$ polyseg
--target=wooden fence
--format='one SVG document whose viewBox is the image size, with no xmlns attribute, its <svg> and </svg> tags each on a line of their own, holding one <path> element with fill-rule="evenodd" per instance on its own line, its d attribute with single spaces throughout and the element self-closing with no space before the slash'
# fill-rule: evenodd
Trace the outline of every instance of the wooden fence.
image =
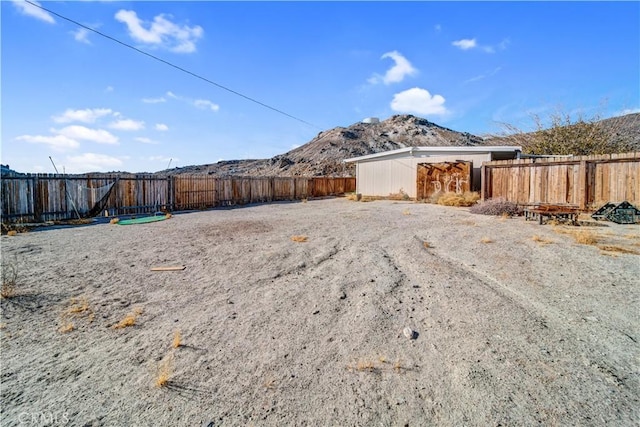
<svg viewBox="0 0 640 427">
<path fill-rule="evenodd" d="M 640 206 L 640 152 L 622 154 L 579 156 L 564 158 L 540 158 L 484 162 L 482 168 L 482 183 L 481 192 L 482 200 L 493 198 L 501 198 L 523 205 L 548 204 L 566 204 L 578 206 L 581 210 L 594 210 L 608 202 L 618 202 L 627 201 L 636 206 Z"/>
<path fill-rule="evenodd" d="M 3 223 L 18 222 L 39 222 L 91 217 L 107 213 L 111 216 L 211 208 L 221 206 L 303 199 L 313 197 L 333 196 L 355 191 L 355 178 L 315 177 L 311 178 L 299 177 L 237 177 L 221 178 L 198 175 L 179 175 L 164 177 L 146 174 L 81 175 L 26 174 L 28 175 L 2 176 L 0 212 Z"/>
</svg>

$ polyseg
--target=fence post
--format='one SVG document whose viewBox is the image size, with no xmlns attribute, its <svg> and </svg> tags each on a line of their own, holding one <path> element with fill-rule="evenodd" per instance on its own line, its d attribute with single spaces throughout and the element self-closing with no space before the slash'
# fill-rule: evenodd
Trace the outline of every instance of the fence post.
<svg viewBox="0 0 640 427">
<path fill-rule="evenodd" d="M 42 222 L 43 202 L 42 197 L 39 186 L 39 179 L 37 175 L 32 177 L 33 192 L 32 192 L 34 215 L 34 222 L 38 223 Z"/>
<path fill-rule="evenodd" d="M 486 188 L 488 179 L 487 173 L 488 169 L 484 163 L 484 161 L 481 167 L 481 177 L 480 175 L 481 181 L 480 185 L 481 189 L 481 201 L 485 201 L 487 196 L 487 192 Z"/>
<path fill-rule="evenodd" d="M 176 201 L 175 192 L 175 177 L 170 175 L 167 178 L 167 198 L 166 196 L 168 206 L 167 207 L 169 211 L 173 212 L 175 209 L 175 199 Z"/>
<path fill-rule="evenodd" d="M 589 174 L 588 162 L 585 160 L 581 160 L 579 166 L 579 179 L 578 188 L 582 189 L 582 194 L 580 195 L 579 206 L 580 210 L 586 210 L 589 202 L 589 181 L 588 172 Z"/>
</svg>

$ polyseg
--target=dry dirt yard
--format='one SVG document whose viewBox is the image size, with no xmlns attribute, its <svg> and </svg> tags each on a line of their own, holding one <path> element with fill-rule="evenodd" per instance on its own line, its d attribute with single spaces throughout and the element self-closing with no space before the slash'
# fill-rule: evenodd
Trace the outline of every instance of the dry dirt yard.
<svg viewBox="0 0 640 427">
<path fill-rule="evenodd" d="M 542 225 L 519 218 L 508 219 L 471 214 L 468 209 L 394 201 L 357 202 L 339 198 L 263 205 L 180 214 L 161 222 L 128 226 L 105 224 L 30 232 L 1 238 L 3 263 L 13 263 L 18 270 L 17 295 L 2 300 L 1 337 L 1 425 L 147 426 L 290 425 L 364 426 L 639 425 L 640 413 L 640 226 L 608 224 L 604 227 L 579 227 L 598 238 L 601 246 L 577 243 L 573 234 L 578 227 Z M 150 267 L 182 265 L 185 270 L 156 272 Z M 405 326 L 417 332 L 414 340 L 402 334 Z M 292 236 L 307 236 L 307 241 L 295 242 Z"/>
</svg>

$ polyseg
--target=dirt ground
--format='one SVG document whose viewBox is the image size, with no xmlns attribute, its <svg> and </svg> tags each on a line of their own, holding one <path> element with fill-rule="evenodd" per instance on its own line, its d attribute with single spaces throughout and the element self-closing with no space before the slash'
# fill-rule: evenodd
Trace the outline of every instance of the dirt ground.
<svg viewBox="0 0 640 427">
<path fill-rule="evenodd" d="M 1 238 L 4 271 L 13 266 L 18 273 L 15 297 L 2 299 L 1 331 L 1 425 L 147 426 L 290 425 L 392 426 L 639 425 L 640 413 L 640 226 L 605 223 L 600 228 L 542 225 L 519 218 L 499 218 L 472 214 L 465 208 L 392 201 L 356 202 L 340 198 L 262 205 L 180 214 L 161 222 L 128 226 L 105 224 L 30 232 Z M 150 271 L 159 266 L 186 266 L 181 271 Z M 593 244 L 577 243 L 578 232 L 594 239 Z M 406 326 L 416 332 L 411 340 L 402 333 Z M 307 241 L 295 242 L 292 236 L 305 236 Z"/>
</svg>

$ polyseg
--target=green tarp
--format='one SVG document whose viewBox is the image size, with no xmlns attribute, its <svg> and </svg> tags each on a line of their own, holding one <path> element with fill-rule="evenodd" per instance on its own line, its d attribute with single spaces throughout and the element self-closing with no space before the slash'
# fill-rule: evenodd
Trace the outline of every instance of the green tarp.
<svg viewBox="0 0 640 427">
<path fill-rule="evenodd" d="M 165 220 L 167 216 L 163 215 L 157 215 L 159 216 L 154 216 L 132 219 L 122 220 L 117 223 L 117 224 L 122 225 L 129 225 L 147 223 Z"/>
</svg>

